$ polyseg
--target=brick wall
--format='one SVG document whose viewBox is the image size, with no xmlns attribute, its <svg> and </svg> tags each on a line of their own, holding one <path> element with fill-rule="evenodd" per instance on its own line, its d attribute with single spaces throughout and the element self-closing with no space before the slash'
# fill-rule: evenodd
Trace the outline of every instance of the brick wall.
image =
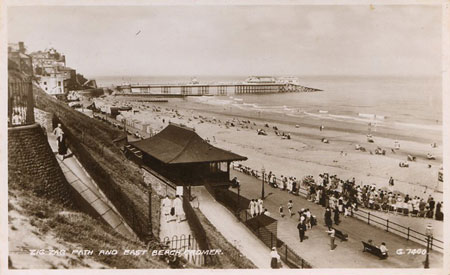
<svg viewBox="0 0 450 275">
<path fill-rule="evenodd" d="M 20 168 L 24 172 L 35 178 L 37 182 L 42 182 L 43 186 L 38 186 L 39 192 L 44 194 L 49 198 L 55 199 L 66 205 L 71 205 L 69 185 L 66 180 L 48 143 L 43 130 L 38 123 L 28 126 L 14 127 L 8 129 L 8 165 Z"/>
</svg>

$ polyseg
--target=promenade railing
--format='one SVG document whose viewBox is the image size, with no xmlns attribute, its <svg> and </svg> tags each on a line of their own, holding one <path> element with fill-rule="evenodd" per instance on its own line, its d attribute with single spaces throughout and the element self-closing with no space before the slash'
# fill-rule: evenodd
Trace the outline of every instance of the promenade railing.
<svg viewBox="0 0 450 275">
<path fill-rule="evenodd" d="M 281 258 L 290 268 L 305 269 L 309 268 L 313 268 L 311 264 L 305 260 L 296 253 L 285 243 L 281 240 L 266 226 L 258 224 L 257 226 L 251 226 L 249 221 L 253 219 L 250 214 L 247 210 L 241 210 L 239 213 L 239 217 L 242 222 L 270 249 L 276 247 L 279 254 L 280 254 Z"/>
<path fill-rule="evenodd" d="M 233 213 L 235 213 L 238 219 L 259 239 L 269 248 L 276 247 L 283 261 L 291 268 L 312 268 L 312 266 L 305 260 L 297 254 L 282 241 L 269 228 L 270 225 L 264 225 L 257 223 L 257 226 L 251 226 L 249 222 L 252 218 L 247 210 L 248 203 L 250 200 L 240 195 L 238 196 L 234 193 L 228 190 L 223 190 L 219 188 L 215 188 L 206 182 L 204 185 L 211 195 Z M 243 209 L 239 207 L 243 205 Z M 239 203 L 236 201 L 239 200 Z"/>
<path fill-rule="evenodd" d="M 353 210 L 351 218 L 352 217 L 382 229 L 402 237 L 409 241 L 410 240 L 423 245 L 426 246 L 428 237 L 424 234 L 419 232 L 413 228 L 402 225 L 389 220 L 378 216 L 368 211 L 365 211 L 359 208 L 357 211 Z M 263 175 L 260 171 L 237 165 L 232 165 L 233 169 L 243 173 L 261 180 Z M 431 249 L 435 248 L 441 252 L 443 252 L 443 241 L 435 238 L 431 237 L 431 242 L 430 247 Z M 306 198 L 308 195 L 308 189 L 298 185 L 298 194 Z M 268 183 L 267 174 L 265 174 L 264 184 Z"/>
</svg>

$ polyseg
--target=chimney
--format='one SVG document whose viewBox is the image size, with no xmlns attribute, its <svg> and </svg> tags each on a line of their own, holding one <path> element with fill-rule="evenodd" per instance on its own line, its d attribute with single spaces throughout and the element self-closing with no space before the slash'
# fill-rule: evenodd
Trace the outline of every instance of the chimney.
<svg viewBox="0 0 450 275">
<path fill-rule="evenodd" d="M 24 54 L 25 52 L 24 42 L 18 42 L 19 48 L 19 52 Z"/>
</svg>

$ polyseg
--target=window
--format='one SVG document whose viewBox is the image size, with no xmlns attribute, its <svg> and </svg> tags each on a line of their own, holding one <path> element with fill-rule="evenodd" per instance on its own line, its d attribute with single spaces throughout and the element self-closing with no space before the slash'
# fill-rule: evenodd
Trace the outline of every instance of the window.
<svg viewBox="0 0 450 275">
<path fill-rule="evenodd" d="M 61 81 L 58 81 L 58 86 L 61 86 Z"/>
<path fill-rule="evenodd" d="M 44 85 L 47 85 L 47 82 L 44 82 Z"/>
</svg>

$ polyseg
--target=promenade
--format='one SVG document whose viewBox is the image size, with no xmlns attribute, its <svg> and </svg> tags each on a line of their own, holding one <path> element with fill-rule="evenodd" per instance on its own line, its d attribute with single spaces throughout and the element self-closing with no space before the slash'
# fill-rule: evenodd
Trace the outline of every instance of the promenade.
<svg viewBox="0 0 450 275">
<path fill-rule="evenodd" d="M 233 245 L 246 257 L 255 264 L 258 268 L 262 268 L 266 269 L 270 268 L 270 249 L 260 240 L 243 224 L 239 222 L 234 214 L 214 199 L 204 186 L 199 186 L 195 187 L 192 187 L 192 193 L 195 198 L 191 203 L 193 207 L 197 207 L 225 238 Z M 284 262 L 282 267 L 287 268 L 287 266 Z"/>
<path fill-rule="evenodd" d="M 342 242 L 336 238 L 336 251 L 330 251 L 329 239 L 324 222 L 324 215 L 325 209 L 321 206 L 311 202 L 300 196 L 295 196 L 279 189 L 273 188 L 265 183 L 265 194 L 264 207 L 268 209 L 272 217 L 278 220 L 278 238 L 284 242 L 300 256 L 310 263 L 315 268 L 423 268 L 424 255 L 413 255 L 409 254 L 397 255 L 396 251 L 402 248 L 405 252 L 409 249 L 424 249 L 425 247 L 396 235 L 370 225 L 355 218 L 341 216 L 341 222 L 336 228 L 348 234 L 348 241 Z M 294 205 L 293 209 L 296 214 L 301 208 L 308 208 L 317 218 L 319 224 L 306 232 L 307 240 L 300 242 L 297 228 L 298 220 L 298 214 L 292 217 L 287 216 L 281 218 L 278 211 L 279 205 L 283 205 L 285 213 L 287 213 L 287 201 L 292 200 Z M 236 171 L 232 169 L 231 177 L 237 176 L 241 184 L 240 194 L 249 199 L 259 198 L 261 194 L 261 181 L 255 178 Z M 389 259 L 382 260 L 371 254 L 362 252 L 363 246 L 361 242 L 371 239 L 378 245 L 385 241 L 389 250 Z M 441 268 L 443 264 L 443 254 L 434 251 L 430 252 L 430 268 Z M 427 224 L 425 219 L 416 219 L 420 222 Z M 237 192 L 234 188 L 229 190 Z"/>
</svg>

